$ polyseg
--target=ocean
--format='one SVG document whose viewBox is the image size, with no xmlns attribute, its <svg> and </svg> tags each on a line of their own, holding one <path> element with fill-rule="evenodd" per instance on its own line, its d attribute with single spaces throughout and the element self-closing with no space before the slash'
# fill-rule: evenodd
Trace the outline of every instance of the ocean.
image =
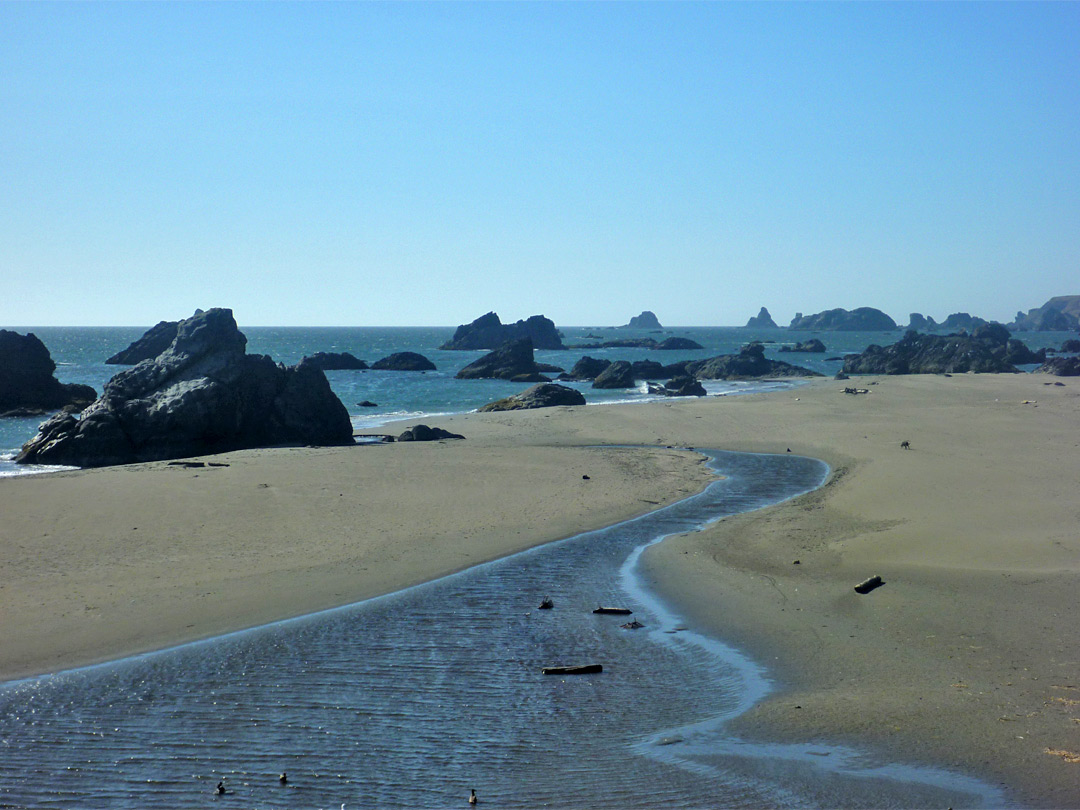
<svg viewBox="0 0 1080 810">
<path fill-rule="evenodd" d="M 346 406 L 357 429 L 378 428 L 398 420 L 414 418 L 436 421 L 439 416 L 467 412 L 521 390 L 526 386 L 499 380 L 456 380 L 455 373 L 482 355 L 482 351 L 444 351 L 437 349 L 454 333 L 454 327 L 240 327 L 248 340 L 248 352 L 267 355 L 289 366 L 316 352 L 348 352 L 370 364 L 397 351 L 415 351 L 429 358 L 437 366 L 434 372 L 366 371 L 327 371 L 331 387 Z M 737 352 L 743 344 L 755 340 L 766 342 L 766 357 L 783 360 L 832 376 L 842 367 L 841 355 L 861 351 L 872 343 L 889 344 L 900 338 L 903 333 L 861 332 L 797 333 L 784 330 L 757 330 L 729 327 L 689 327 L 664 329 L 662 333 L 607 327 L 563 327 L 564 343 L 571 345 L 627 338 L 690 337 L 705 348 L 693 351 L 654 351 L 635 349 L 536 351 L 536 361 L 570 369 L 584 355 L 613 360 L 653 359 L 665 364 L 684 359 L 700 359 Z M 100 394 L 105 383 L 124 366 L 106 365 L 104 361 L 140 337 L 148 327 L 7 327 L 19 333 L 33 332 L 44 342 L 57 366 L 56 375 L 61 382 L 89 384 Z M 35 434 L 42 417 L 0 418 L 0 476 L 48 471 L 16 465 L 11 461 L 22 445 Z M 643 390 L 595 390 L 590 383 L 568 383 L 582 391 L 589 405 L 646 401 L 652 397 Z M 710 381 L 704 384 L 709 394 L 732 394 L 767 389 L 784 383 Z M 1052 332 L 1019 335 L 1032 348 L 1057 347 L 1072 334 Z M 780 353 L 780 348 L 817 336 L 828 347 L 824 354 Z M 362 401 L 376 402 L 376 407 L 360 407 Z"/>
</svg>

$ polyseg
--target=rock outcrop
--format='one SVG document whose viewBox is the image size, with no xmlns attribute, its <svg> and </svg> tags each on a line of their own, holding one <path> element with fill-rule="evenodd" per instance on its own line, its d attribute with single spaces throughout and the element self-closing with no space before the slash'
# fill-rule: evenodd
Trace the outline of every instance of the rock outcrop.
<svg viewBox="0 0 1080 810">
<path fill-rule="evenodd" d="M 795 346 L 780 346 L 779 352 L 822 353 L 826 352 L 826 347 L 824 343 L 818 339 L 813 338 L 807 341 L 795 343 Z"/>
<path fill-rule="evenodd" d="M 399 435 L 396 440 L 399 442 L 420 441 L 435 441 L 447 439 L 465 439 L 463 435 L 453 433 L 437 427 L 430 427 L 423 424 L 420 424 L 408 429 Z"/>
<path fill-rule="evenodd" d="M 541 374 L 535 361 L 533 344 L 528 337 L 510 342 L 482 357 L 460 370 L 455 377 L 462 379 L 474 379 L 493 378 L 509 380 L 517 382 L 551 382 Z"/>
<path fill-rule="evenodd" d="M 568 349 L 585 350 L 590 350 L 610 348 L 643 348 L 653 350 L 699 350 L 704 347 L 689 338 L 673 337 L 660 342 L 650 338 L 636 338 L 618 339 L 595 344 L 578 344 L 567 346 Z"/>
<path fill-rule="evenodd" d="M 752 343 L 741 348 L 740 354 L 723 355 L 705 360 L 686 363 L 686 372 L 699 380 L 710 379 L 741 380 L 774 377 L 807 377 L 824 376 L 816 372 L 780 361 L 765 359 L 763 345 L 759 343 Z"/>
<path fill-rule="evenodd" d="M 889 331 L 897 329 L 897 325 L 893 319 L 879 310 L 868 307 L 861 307 L 850 311 L 838 308 L 807 316 L 798 313 L 789 325 L 789 329 L 799 331 Z"/>
<path fill-rule="evenodd" d="M 919 313 L 911 313 L 909 320 L 909 325 L 906 331 L 933 331 L 937 329 L 938 325 L 932 317 L 926 317 Z"/>
<path fill-rule="evenodd" d="M 1016 331 L 1073 331 L 1080 327 L 1080 295 L 1054 297 L 1040 307 L 1029 310 L 1027 314 L 1018 311 L 1015 321 L 1009 327 Z"/>
<path fill-rule="evenodd" d="M 706 391 L 698 380 L 689 376 L 679 376 L 671 379 L 667 385 L 648 384 L 648 392 L 652 394 L 658 394 L 671 397 L 706 396 Z"/>
<path fill-rule="evenodd" d="M 1045 373 L 1060 376 L 1080 376 L 1080 357 L 1074 356 L 1069 357 L 1059 356 L 1048 360 L 1034 371 L 1038 373 Z"/>
<path fill-rule="evenodd" d="M 910 331 L 898 343 L 885 347 L 871 345 L 863 353 L 845 356 L 843 371 L 849 374 L 924 374 L 947 373 L 1015 373 L 1019 371 L 1008 359 L 1010 344 L 1020 342 L 1011 339 L 1008 330 L 999 324 L 988 324 L 979 327 L 970 335 L 925 335 Z"/>
<path fill-rule="evenodd" d="M 1070 353 L 1080 353 L 1080 340 L 1076 339 L 1068 339 L 1063 342 L 1060 351 Z"/>
<path fill-rule="evenodd" d="M 132 343 L 125 349 L 115 354 L 106 360 L 105 364 L 133 365 L 144 360 L 156 357 L 168 348 L 176 337 L 179 321 L 162 321 L 148 330 L 138 339 Z"/>
<path fill-rule="evenodd" d="M 593 387 L 601 389 L 623 389 L 636 387 L 632 365 L 628 361 L 619 360 L 613 362 L 600 374 L 593 380 Z"/>
<path fill-rule="evenodd" d="M 669 368 L 656 361 L 647 359 L 632 362 L 632 369 L 635 379 L 645 380 L 660 379 L 669 379 L 674 375 Z"/>
<path fill-rule="evenodd" d="M 702 345 L 690 339 L 683 337 L 670 337 L 655 345 L 656 350 L 665 351 L 679 350 L 680 351 L 689 351 L 700 350 L 704 348 Z"/>
<path fill-rule="evenodd" d="M 654 313 L 650 311 L 644 311 L 639 315 L 631 318 L 629 323 L 620 328 L 659 330 L 663 328 L 661 324 Z"/>
<path fill-rule="evenodd" d="M 479 412 L 490 412 L 541 408 L 548 407 L 586 405 L 586 401 L 583 395 L 575 389 L 554 383 L 539 383 L 517 394 L 485 405 L 478 409 Z"/>
<path fill-rule="evenodd" d="M 583 356 L 573 367 L 570 372 L 560 375 L 560 379 L 566 380 L 583 381 L 589 381 L 593 380 L 603 372 L 610 365 L 612 361 L 604 359 L 593 358 L 588 356 Z"/>
<path fill-rule="evenodd" d="M 56 366 L 46 346 L 32 333 L 24 335 L 8 330 L 0 330 L 0 416 L 36 414 L 67 407 L 81 409 L 97 399 L 97 391 L 86 385 L 60 383 L 54 376 Z"/>
<path fill-rule="evenodd" d="M 973 316 L 965 312 L 957 312 L 949 315 L 939 328 L 943 330 L 956 331 L 973 331 L 977 328 L 988 323 L 985 319 Z"/>
<path fill-rule="evenodd" d="M 779 328 L 772 318 L 766 307 L 762 307 L 758 315 L 750 318 L 747 323 L 745 328 L 764 329 L 766 328 L 771 329 Z"/>
<path fill-rule="evenodd" d="M 387 370 L 420 371 L 436 370 L 434 363 L 424 356 L 415 352 L 406 351 L 392 354 L 373 363 L 371 368 L 375 370 Z"/>
<path fill-rule="evenodd" d="M 238 329 L 229 309 L 210 309 L 180 323 L 173 344 L 158 356 L 117 373 L 106 385 L 101 397 L 85 410 L 80 419 L 61 413 L 42 425 L 37 436 L 25 445 L 16 462 L 62 464 L 91 467 L 176 458 L 237 449 L 285 444 L 346 445 L 354 443 L 348 412 L 331 390 L 323 372 L 310 363 L 286 368 L 266 356 L 245 354 L 246 338 Z"/>
<path fill-rule="evenodd" d="M 560 335 L 552 321 L 541 315 L 532 316 L 526 320 L 520 320 L 512 324 L 503 324 L 496 312 L 490 312 L 468 324 L 458 326 L 452 339 L 439 348 L 446 350 L 465 350 L 496 349 L 508 342 L 529 338 L 534 348 L 549 350 L 560 350 L 564 348 Z"/>
<path fill-rule="evenodd" d="M 364 370 L 368 369 L 367 363 L 346 352 L 339 353 L 329 352 L 318 352 L 310 356 L 303 358 L 302 362 L 311 365 L 324 371 L 329 370 Z"/>
</svg>

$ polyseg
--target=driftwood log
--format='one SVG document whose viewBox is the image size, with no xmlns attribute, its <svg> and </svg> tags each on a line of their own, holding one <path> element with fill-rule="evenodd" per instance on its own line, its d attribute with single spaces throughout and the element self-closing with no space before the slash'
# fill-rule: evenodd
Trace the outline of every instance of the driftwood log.
<svg viewBox="0 0 1080 810">
<path fill-rule="evenodd" d="M 866 594 L 883 585 L 884 583 L 883 579 L 879 576 L 875 575 L 856 585 L 853 589 L 860 594 Z"/>
</svg>

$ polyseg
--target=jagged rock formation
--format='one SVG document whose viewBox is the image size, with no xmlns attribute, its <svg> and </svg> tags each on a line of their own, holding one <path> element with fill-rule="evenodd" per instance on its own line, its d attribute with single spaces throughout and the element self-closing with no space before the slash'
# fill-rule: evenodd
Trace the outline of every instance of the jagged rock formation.
<svg viewBox="0 0 1080 810">
<path fill-rule="evenodd" d="M 0 330 L 0 416 L 35 415 L 66 407 L 81 409 L 96 399 L 97 392 L 88 385 L 60 383 L 54 376 L 56 366 L 47 347 L 32 333 L 23 335 L 7 330 Z"/>
<path fill-rule="evenodd" d="M 560 379 L 575 381 L 580 381 L 593 380 L 598 376 L 611 364 L 610 360 L 594 358 L 587 356 L 583 356 L 573 367 L 570 372 L 560 375 Z"/>
<path fill-rule="evenodd" d="M 399 435 L 396 440 L 399 442 L 418 441 L 435 441 L 447 439 L 465 439 L 463 435 L 453 433 L 437 427 L 430 427 L 423 424 L 420 424 L 408 429 Z"/>
<path fill-rule="evenodd" d="M 663 328 L 661 324 L 654 313 L 650 311 L 644 311 L 639 315 L 631 318 L 628 324 L 619 328 L 643 329 L 648 329 L 657 330 Z"/>
<path fill-rule="evenodd" d="M 1060 351 L 1070 353 L 1076 353 L 1080 352 L 1080 340 L 1074 339 L 1070 339 L 1063 341 Z"/>
<path fill-rule="evenodd" d="M 766 307 L 762 307 L 758 315 L 750 318 L 747 323 L 745 328 L 753 328 L 760 329 L 767 328 L 772 329 L 779 328 L 772 318 Z"/>
<path fill-rule="evenodd" d="M 318 352 L 310 356 L 303 358 L 302 362 L 311 365 L 324 371 L 329 370 L 363 370 L 368 369 L 367 363 L 346 352 L 341 353 L 327 352 Z"/>
<path fill-rule="evenodd" d="M 941 329 L 953 331 L 973 331 L 980 326 L 987 324 L 987 320 L 971 315 L 965 312 L 957 312 L 949 315 L 940 326 Z"/>
<path fill-rule="evenodd" d="M 79 420 L 69 414 L 59 414 L 42 425 L 37 436 L 25 445 L 16 462 L 62 464 L 91 467 L 176 458 L 236 449 L 284 444 L 352 445 L 352 428 L 347 411 L 331 390 L 323 372 L 310 363 L 286 368 L 266 356 L 245 354 L 246 338 L 237 328 L 230 309 L 212 309 L 181 322 L 172 345 L 158 356 L 117 373 L 106 385 L 101 397 L 86 409 Z"/>
<path fill-rule="evenodd" d="M 176 337 L 179 321 L 162 321 L 148 330 L 138 339 L 132 343 L 125 349 L 107 359 L 105 363 L 110 364 L 133 365 L 144 360 L 156 357 L 168 348 Z"/>
<path fill-rule="evenodd" d="M 868 307 L 862 307 L 849 311 L 839 308 L 807 316 L 797 313 L 788 329 L 800 331 L 888 331 L 897 329 L 897 325 L 893 319 L 879 310 Z"/>
<path fill-rule="evenodd" d="M 586 401 L 583 395 L 575 389 L 554 383 L 539 383 L 517 394 L 485 405 L 478 409 L 479 412 L 488 412 L 542 408 L 547 407 L 585 405 Z"/>
<path fill-rule="evenodd" d="M 390 370 L 419 371 L 436 370 L 436 366 L 429 359 L 418 353 L 406 351 L 392 354 L 373 363 L 371 368 L 375 370 Z"/>
<path fill-rule="evenodd" d="M 1016 331 L 1071 331 L 1080 328 L 1080 295 L 1054 297 L 1040 307 L 1032 309 L 1026 314 L 1018 311 L 1014 323 L 1009 326 Z"/>
<path fill-rule="evenodd" d="M 827 350 L 824 343 L 815 337 L 807 341 L 795 343 L 795 346 L 783 346 L 778 350 L 782 352 L 823 353 Z"/>
<path fill-rule="evenodd" d="M 1020 354 L 1020 346 L 1026 351 L 1027 347 L 1010 337 L 1008 330 L 999 324 L 987 324 L 977 328 L 971 335 L 936 336 L 909 332 L 898 343 L 885 347 L 871 345 L 863 353 L 845 356 L 843 371 L 849 374 L 920 374 L 976 372 L 981 373 L 1017 373 L 1018 369 L 1008 360 L 1011 347 L 1015 355 Z"/>
<path fill-rule="evenodd" d="M 528 337 L 535 348 L 550 350 L 560 350 L 564 348 L 561 337 L 552 321 L 541 315 L 536 315 L 524 320 L 520 320 L 513 324 L 503 324 L 495 312 L 489 312 L 471 323 L 457 327 L 452 339 L 439 348 L 446 350 L 463 350 L 496 349 L 508 342 Z"/>
<path fill-rule="evenodd" d="M 805 377 L 824 376 L 816 372 L 780 361 L 770 360 L 764 357 L 764 346 L 759 343 L 751 343 L 741 349 L 739 354 L 719 356 L 705 360 L 686 363 L 686 372 L 699 380 L 710 379 L 743 380 L 770 377 Z"/>
<path fill-rule="evenodd" d="M 620 389 L 636 387 L 631 363 L 623 360 L 611 362 L 593 381 L 593 387 L 603 389 Z"/>
<path fill-rule="evenodd" d="M 1080 357 L 1075 356 L 1069 357 L 1059 356 L 1048 360 L 1035 370 L 1035 372 L 1052 374 L 1058 376 L 1080 376 Z"/>
<path fill-rule="evenodd" d="M 906 331 L 918 331 L 922 332 L 929 331 L 933 331 L 937 329 L 938 325 L 932 317 L 926 317 L 919 313 L 911 313 L 909 320 L 909 325 Z"/>
<path fill-rule="evenodd" d="M 532 342 L 528 337 L 508 343 L 473 362 L 457 373 L 456 377 L 460 379 L 473 379 L 492 378 L 503 379 L 519 382 L 551 382 L 548 378 L 542 375 L 534 359 Z"/>
</svg>

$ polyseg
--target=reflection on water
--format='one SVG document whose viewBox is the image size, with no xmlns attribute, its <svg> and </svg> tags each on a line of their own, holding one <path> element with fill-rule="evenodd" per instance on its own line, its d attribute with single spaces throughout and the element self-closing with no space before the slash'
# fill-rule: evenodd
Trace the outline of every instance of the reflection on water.
<svg viewBox="0 0 1080 810">
<path fill-rule="evenodd" d="M 695 530 L 719 517 L 776 502 L 821 485 L 827 469 L 818 461 L 798 457 L 716 453 L 714 463 L 727 476 L 692 498 L 627 523 L 562 541 L 393 595 L 317 615 L 134 659 L 0 686 L 0 807 L 134 808 L 212 803 L 221 807 L 439 807 L 462 805 L 473 787 L 485 805 L 517 807 L 746 806 L 985 806 L 1003 801 L 993 790 L 965 777 L 868 761 L 854 752 L 820 746 L 751 746 L 724 737 L 722 722 L 768 690 L 762 670 L 733 649 L 689 631 L 676 631 L 680 620 L 641 587 L 634 573 L 635 550 L 666 535 Z M 544 677 L 543 666 L 600 662 L 602 674 Z M 624 630 L 625 617 L 592 614 L 596 604 L 629 606 L 644 629 Z M 535 609 L 546 595 L 554 600 L 553 610 Z M 220 779 L 228 793 L 212 795 Z"/>
</svg>

